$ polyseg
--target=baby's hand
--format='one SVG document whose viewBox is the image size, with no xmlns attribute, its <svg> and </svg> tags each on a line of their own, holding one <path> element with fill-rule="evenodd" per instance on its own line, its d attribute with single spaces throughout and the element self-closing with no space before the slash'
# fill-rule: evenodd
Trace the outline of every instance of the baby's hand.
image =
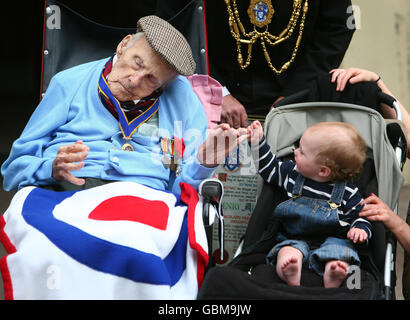
<svg viewBox="0 0 410 320">
<path fill-rule="evenodd" d="M 360 243 L 364 242 L 367 238 L 367 234 L 363 229 L 355 228 L 351 228 L 347 234 L 347 238 L 353 241 L 353 243 Z"/>
<path fill-rule="evenodd" d="M 249 136 L 249 138 L 251 145 L 258 145 L 260 141 L 263 137 L 263 128 L 261 124 L 258 120 L 256 120 L 252 122 L 250 126 L 248 126 Z"/>
</svg>

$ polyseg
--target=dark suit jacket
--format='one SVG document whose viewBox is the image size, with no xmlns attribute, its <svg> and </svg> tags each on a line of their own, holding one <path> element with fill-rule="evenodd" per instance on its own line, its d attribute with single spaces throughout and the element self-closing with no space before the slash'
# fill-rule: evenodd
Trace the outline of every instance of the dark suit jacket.
<svg viewBox="0 0 410 320">
<path fill-rule="evenodd" d="M 294 62 L 288 70 L 278 76 L 268 66 L 259 41 L 253 46 L 251 63 L 248 68 L 241 70 L 237 61 L 236 43 L 229 32 L 227 8 L 224 0 L 205 0 L 210 75 L 228 88 L 232 95 L 236 97 L 245 107 L 249 114 L 261 114 L 265 115 L 276 98 L 280 96 L 286 96 L 307 88 L 311 80 L 321 73 L 328 73 L 331 69 L 339 66 L 350 43 L 354 30 L 347 26 L 352 19 L 347 9 L 351 4 L 351 0 L 308 0 L 309 9 L 306 17 L 301 46 Z M 272 4 L 275 11 L 268 29 L 271 34 L 278 35 L 287 25 L 292 12 L 293 0 L 273 0 Z M 278 69 L 282 64 L 290 59 L 299 31 L 299 23 L 291 38 L 274 47 L 268 49 L 273 65 Z M 247 12 L 250 0 L 237 0 L 241 20 L 247 32 L 253 30 Z M 246 59 L 247 47 L 243 47 L 244 60 Z"/>
</svg>

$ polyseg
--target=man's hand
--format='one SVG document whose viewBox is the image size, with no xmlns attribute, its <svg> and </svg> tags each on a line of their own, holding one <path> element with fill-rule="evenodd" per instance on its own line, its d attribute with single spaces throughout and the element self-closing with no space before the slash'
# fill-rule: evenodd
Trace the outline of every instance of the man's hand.
<svg viewBox="0 0 410 320">
<path fill-rule="evenodd" d="M 72 175 L 70 171 L 74 170 L 78 170 L 84 167 L 84 163 L 83 161 L 88 155 L 89 147 L 83 144 L 83 143 L 80 139 L 73 144 L 59 147 L 56 157 L 52 165 L 52 175 L 54 179 L 61 181 L 67 181 L 74 184 L 79 185 L 83 185 L 85 182 L 85 180 L 76 177 Z"/>
<path fill-rule="evenodd" d="M 240 143 L 248 138 L 248 131 L 245 129 L 237 130 L 232 128 L 227 124 L 223 123 L 210 130 L 208 136 L 206 140 L 199 148 L 197 156 L 198 160 L 203 166 L 208 167 L 214 167 L 220 164 L 225 162 L 225 159 L 233 149 L 235 149 Z"/>
<path fill-rule="evenodd" d="M 223 97 L 221 116 L 221 123 L 227 123 L 230 127 L 238 129 L 238 128 L 242 127 L 246 128 L 248 125 L 248 117 L 246 111 L 244 107 L 236 98 L 230 94 Z"/>
</svg>

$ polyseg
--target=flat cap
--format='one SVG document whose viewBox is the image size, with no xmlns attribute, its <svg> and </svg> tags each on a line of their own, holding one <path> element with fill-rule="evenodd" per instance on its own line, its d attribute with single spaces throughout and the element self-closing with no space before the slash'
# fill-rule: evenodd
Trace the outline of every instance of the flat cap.
<svg viewBox="0 0 410 320">
<path fill-rule="evenodd" d="M 189 76 L 195 72 L 196 65 L 192 55 L 192 51 L 185 37 L 174 27 L 169 23 L 162 19 L 153 15 L 140 18 L 137 23 L 137 32 L 144 32 L 148 42 L 154 51 L 165 61 L 179 74 Z"/>
</svg>

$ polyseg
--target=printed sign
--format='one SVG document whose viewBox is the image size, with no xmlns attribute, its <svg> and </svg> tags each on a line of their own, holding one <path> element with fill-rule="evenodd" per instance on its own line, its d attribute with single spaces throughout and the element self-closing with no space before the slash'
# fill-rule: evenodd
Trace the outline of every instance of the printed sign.
<svg viewBox="0 0 410 320">
<path fill-rule="evenodd" d="M 232 260 L 243 236 L 244 236 L 251 215 L 254 209 L 256 202 L 258 187 L 258 176 L 257 171 L 251 157 L 250 148 L 247 142 L 245 142 L 232 152 L 226 160 L 224 164 L 219 166 L 216 171 L 217 176 L 224 186 L 224 194 L 222 204 L 224 219 L 224 259 L 221 261 L 218 224 L 217 218 L 214 225 L 213 242 L 213 255 L 217 265 L 224 265 Z"/>
</svg>

